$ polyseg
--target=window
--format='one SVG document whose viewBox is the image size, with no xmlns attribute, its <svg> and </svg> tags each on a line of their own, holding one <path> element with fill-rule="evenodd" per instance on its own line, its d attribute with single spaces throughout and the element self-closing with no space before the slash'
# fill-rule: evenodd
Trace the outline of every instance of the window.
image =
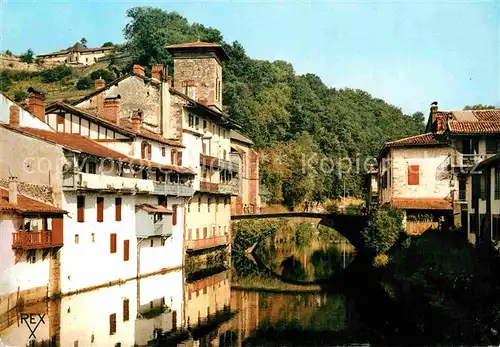
<svg viewBox="0 0 500 347">
<path fill-rule="evenodd" d="M 198 197 L 198 212 L 201 212 L 201 197 Z"/>
<path fill-rule="evenodd" d="M 57 119 L 57 125 L 64 125 L 65 123 L 65 115 L 63 114 L 58 114 L 56 115 Z"/>
<path fill-rule="evenodd" d="M 207 238 L 208 230 L 207 226 L 206 228 L 205 226 L 203 229 L 203 238 Z"/>
<path fill-rule="evenodd" d="M 408 185 L 419 185 L 419 165 L 409 165 L 408 168 Z"/>
<path fill-rule="evenodd" d="M 228 198 L 224 198 L 224 207 L 226 207 L 228 202 Z"/>
<path fill-rule="evenodd" d="M 109 334 L 112 335 L 116 333 L 116 313 L 114 313 L 110 315 L 109 320 Z"/>
<path fill-rule="evenodd" d="M 492 240 L 499 241 L 500 241 L 500 215 L 494 215 L 492 219 Z"/>
<path fill-rule="evenodd" d="M 203 120 L 203 127 L 204 131 L 207 131 L 207 126 L 208 128 L 207 121 L 205 120 Z"/>
<path fill-rule="evenodd" d="M 208 197 L 207 204 L 207 211 L 210 212 L 211 199 L 209 198 Z"/>
<path fill-rule="evenodd" d="M 124 299 L 123 302 L 123 320 L 124 322 L 129 320 L 129 299 Z"/>
<path fill-rule="evenodd" d="M 218 235 L 221 235 L 221 226 L 218 226 Z"/>
<path fill-rule="evenodd" d="M 206 154 L 206 143 L 204 142 L 202 142 L 202 153 L 205 154 Z"/>
<path fill-rule="evenodd" d="M 196 231 L 196 239 L 200 239 L 199 230 L 199 228 L 197 228 Z"/>
<path fill-rule="evenodd" d="M 151 145 L 144 141 L 141 145 L 141 158 L 151 160 Z"/>
<path fill-rule="evenodd" d="M 500 152 L 500 145 L 498 140 L 493 138 L 488 138 L 486 141 L 486 153 L 489 154 L 496 154 Z"/>
<path fill-rule="evenodd" d="M 188 125 L 189 127 L 193 127 L 194 125 L 194 116 L 193 114 L 189 114 L 188 117 Z"/>
<path fill-rule="evenodd" d="M 77 234 L 74 235 L 74 240 L 75 244 L 78 244 L 79 242 L 79 235 Z"/>
<path fill-rule="evenodd" d="M 188 240 L 192 240 L 192 229 L 188 229 Z"/>
<path fill-rule="evenodd" d="M 95 235 L 93 232 L 91 235 L 91 242 L 94 243 L 95 241 Z"/>
<path fill-rule="evenodd" d="M 129 240 L 124 240 L 124 249 L 123 260 L 125 261 L 129 261 Z"/>
<path fill-rule="evenodd" d="M 165 196 L 158 196 L 158 204 L 162 206 L 167 207 L 167 197 Z"/>
<path fill-rule="evenodd" d="M 89 161 L 88 164 L 88 173 L 92 174 L 96 174 L 97 172 L 97 166 L 95 162 L 93 161 Z"/>
<path fill-rule="evenodd" d="M 117 197 L 116 199 L 115 197 L 115 220 L 117 221 L 121 221 L 122 217 L 122 199 L 121 197 Z"/>
<path fill-rule="evenodd" d="M 102 197 L 97 197 L 97 222 L 103 222 L 104 202 L 104 198 Z"/>
<path fill-rule="evenodd" d="M 172 223 L 174 226 L 177 225 L 177 209 L 178 205 L 174 204 L 173 206 L 172 204 L 172 212 L 173 210 L 172 219 Z"/>
<path fill-rule="evenodd" d="M 479 194 L 480 199 L 485 200 L 486 200 L 486 178 L 485 174 L 483 174 L 480 176 L 479 185 Z"/>
<path fill-rule="evenodd" d="M 177 152 L 177 164 L 178 166 L 182 166 L 182 152 Z"/>
<path fill-rule="evenodd" d="M 224 233 L 226 236 L 227 232 L 227 228 L 228 227 L 224 226 Z"/>
<path fill-rule="evenodd" d="M 500 167 L 497 167 L 493 170 L 495 171 L 494 178 L 494 186 L 495 184 L 494 191 L 494 196 L 495 200 L 500 200 Z"/>
<path fill-rule="evenodd" d="M 196 115 L 195 120 L 195 128 L 198 129 L 200 122 L 199 116 L 198 118 Z"/>
<path fill-rule="evenodd" d="M 150 243 L 150 247 L 154 247 L 154 239 L 151 239 Z"/>
<path fill-rule="evenodd" d="M 219 202 L 218 198 L 216 198 L 215 207 L 215 212 L 218 212 L 218 208 Z"/>
<path fill-rule="evenodd" d="M 165 157 L 166 155 L 166 148 L 164 147 L 162 147 L 162 156 Z"/>
<path fill-rule="evenodd" d="M 212 234 L 212 235 L 210 236 L 215 237 L 216 233 L 216 227 L 214 226 L 213 225 Z"/>
<path fill-rule="evenodd" d="M 189 201 L 188 204 L 187 209 L 189 210 L 186 212 L 190 213 L 191 207 L 191 201 Z"/>
<path fill-rule="evenodd" d="M 83 196 L 77 196 L 77 221 L 80 222 L 84 222 L 85 201 L 85 197 Z"/>
<path fill-rule="evenodd" d="M 117 235 L 116 233 L 112 233 L 111 235 L 110 233 L 110 252 L 111 254 L 116 253 L 117 245 Z"/>
<path fill-rule="evenodd" d="M 175 165 L 176 161 L 177 154 L 177 150 L 173 149 L 171 151 L 171 164 L 174 165 Z"/>
</svg>

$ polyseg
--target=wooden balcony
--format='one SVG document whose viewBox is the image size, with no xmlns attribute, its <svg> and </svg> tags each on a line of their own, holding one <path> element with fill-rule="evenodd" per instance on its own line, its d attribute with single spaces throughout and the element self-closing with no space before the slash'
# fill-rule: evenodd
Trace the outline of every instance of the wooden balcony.
<svg viewBox="0 0 500 347">
<path fill-rule="evenodd" d="M 196 240 L 190 240 L 186 241 L 187 249 L 189 251 L 194 251 L 204 249 L 212 248 L 221 246 L 226 245 L 229 243 L 229 239 L 228 235 L 222 235 L 220 236 L 216 236 L 208 238 L 204 238 Z"/>
<path fill-rule="evenodd" d="M 226 160 L 220 159 L 219 158 L 220 169 L 235 172 L 239 172 L 239 167 L 238 163 Z"/>
<path fill-rule="evenodd" d="M 452 159 L 451 166 L 455 168 L 462 169 L 468 169 L 472 168 L 488 157 L 488 155 L 474 154 L 465 154 L 458 152 L 452 156 Z"/>
<path fill-rule="evenodd" d="M 214 169 L 218 169 L 220 167 L 220 163 L 219 158 L 203 154 L 200 154 L 200 165 L 206 167 L 210 167 Z"/>
<path fill-rule="evenodd" d="M 218 194 L 219 192 L 219 183 L 203 182 L 204 181 L 200 182 L 200 191 L 203 192 Z"/>
<path fill-rule="evenodd" d="M 63 246 L 62 237 L 62 232 L 60 238 L 56 232 L 51 231 L 29 232 L 24 231 L 22 232 L 16 232 L 12 233 L 13 238 L 12 247 L 14 249 L 21 249 L 25 250 L 50 248 Z"/>
</svg>

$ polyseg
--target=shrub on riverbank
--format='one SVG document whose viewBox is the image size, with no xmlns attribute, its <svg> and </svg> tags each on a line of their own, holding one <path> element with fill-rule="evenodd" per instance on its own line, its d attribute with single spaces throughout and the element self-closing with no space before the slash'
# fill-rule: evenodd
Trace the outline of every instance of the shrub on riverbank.
<svg viewBox="0 0 500 347">
<path fill-rule="evenodd" d="M 394 245 L 399 238 L 402 231 L 403 213 L 401 210 L 388 207 L 386 208 L 382 208 L 375 212 L 370 218 L 368 227 L 363 230 L 362 234 L 366 248 L 371 250 L 378 254 L 384 254 Z"/>
</svg>

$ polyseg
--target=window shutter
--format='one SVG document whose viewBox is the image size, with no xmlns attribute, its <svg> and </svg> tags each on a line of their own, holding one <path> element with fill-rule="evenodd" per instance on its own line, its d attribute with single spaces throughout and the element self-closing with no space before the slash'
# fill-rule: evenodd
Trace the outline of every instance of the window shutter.
<svg viewBox="0 0 500 347">
<path fill-rule="evenodd" d="M 166 148 L 164 147 L 162 147 L 162 156 L 165 157 L 166 155 Z"/>
<path fill-rule="evenodd" d="M 178 166 L 182 166 L 182 152 L 178 152 L 177 155 L 177 164 Z"/>
<path fill-rule="evenodd" d="M 172 205 L 172 209 L 173 213 L 172 218 L 172 223 L 174 226 L 177 225 L 177 209 L 178 205 Z"/>
<path fill-rule="evenodd" d="M 202 153 L 205 154 L 206 154 L 206 143 L 203 142 L 202 145 Z"/>
<path fill-rule="evenodd" d="M 116 253 L 117 239 L 117 235 L 116 233 L 112 233 L 111 235 L 110 233 L 110 253 Z"/>
<path fill-rule="evenodd" d="M 77 196 L 77 221 L 80 222 L 84 222 L 85 201 L 85 197 L 83 196 Z"/>
<path fill-rule="evenodd" d="M 145 159 L 146 155 L 145 153 L 146 149 L 146 144 L 143 142 L 141 145 L 141 158 L 144 159 Z"/>
<path fill-rule="evenodd" d="M 115 201 L 115 216 L 116 221 L 121 221 L 122 215 L 122 198 L 116 198 Z"/>
<path fill-rule="evenodd" d="M 408 185 L 419 185 L 419 165 L 410 165 L 408 168 Z"/>
<path fill-rule="evenodd" d="M 109 320 L 109 334 L 112 335 L 116 333 L 116 313 L 114 313 L 110 315 Z"/>
<path fill-rule="evenodd" d="M 103 216 L 104 202 L 104 198 L 102 197 L 97 197 L 97 221 L 99 222 L 103 222 Z"/>
<path fill-rule="evenodd" d="M 173 149 L 171 151 L 171 164 L 174 165 L 175 165 L 176 161 L 176 151 L 177 150 Z"/>
<path fill-rule="evenodd" d="M 124 299 L 123 302 L 123 321 L 128 321 L 129 319 L 129 299 Z"/>
<path fill-rule="evenodd" d="M 203 229 L 203 238 L 207 238 L 208 229 L 209 228 L 205 227 Z"/>
<path fill-rule="evenodd" d="M 124 261 L 128 261 L 129 259 L 129 240 L 124 240 L 124 254 L 123 259 Z"/>
<path fill-rule="evenodd" d="M 152 158 L 152 146 L 153 145 L 149 144 L 147 146 L 147 157 L 150 161 Z"/>
</svg>

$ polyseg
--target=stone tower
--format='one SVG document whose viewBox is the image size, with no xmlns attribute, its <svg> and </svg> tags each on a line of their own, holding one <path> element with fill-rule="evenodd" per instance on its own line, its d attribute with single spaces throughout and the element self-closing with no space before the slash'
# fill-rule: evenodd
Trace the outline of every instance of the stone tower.
<svg viewBox="0 0 500 347">
<path fill-rule="evenodd" d="M 200 103 L 220 112 L 222 111 L 222 61 L 228 59 L 227 54 L 221 46 L 215 43 L 197 42 L 166 46 L 167 51 L 173 55 L 174 61 L 174 89 L 175 89 L 187 95 Z"/>
</svg>

